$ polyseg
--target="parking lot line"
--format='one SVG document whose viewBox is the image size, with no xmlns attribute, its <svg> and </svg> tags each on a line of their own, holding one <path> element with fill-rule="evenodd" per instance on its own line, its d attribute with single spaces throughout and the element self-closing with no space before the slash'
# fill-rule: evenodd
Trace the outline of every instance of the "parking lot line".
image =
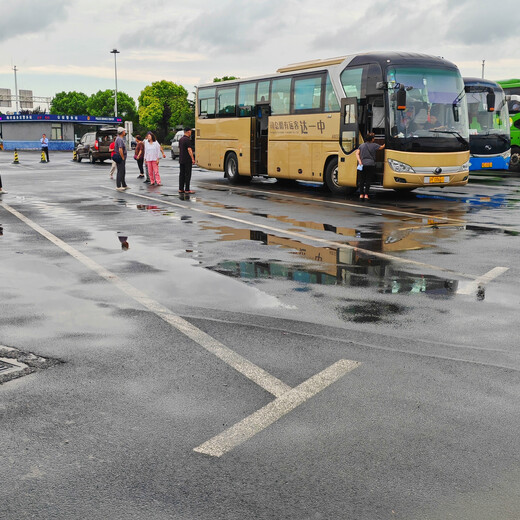
<svg viewBox="0 0 520 520">
<path fill-rule="evenodd" d="M 216 457 L 220 457 L 240 445 L 260 432 L 341 378 L 346 374 L 359 366 L 359 362 L 343 359 L 335 363 L 321 372 L 313 376 L 296 387 L 282 395 L 225 431 L 197 447 L 193 450 L 199 453 Z"/>
<path fill-rule="evenodd" d="M 61 249 L 106 280 L 115 286 L 124 293 L 168 323 L 179 331 L 187 336 L 200 346 L 220 359 L 240 373 L 276 397 L 283 395 L 292 388 L 261 368 L 249 361 L 179 316 L 175 314 L 158 302 L 149 297 L 144 293 L 57 237 L 10 206 L 2 202 L 0 206 L 6 210 Z"/>
<path fill-rule="evenodd" d="M 472 281 L 468 282 L 463 286 L 457 290 L 457 294 L 469 295 L 473 294 L 478 291 L 479 287 L 483 286 L 495 279 L 509 270 L 509 268 L 497 266 L 488 272 Z"/>
<path fill-rule="evenodd" d="M 301 239 L 339 248 L 349 249 L 365 255 L 383 259 L 391 262 L 411 265 L 430 270 L 439 271 L 464 278 L 475 279 L 476 277 L 470 274 L 457 272 L 450 269 L 421 262 L 410 259 L 398 257 L 365 249 L 345 243 L 320 238 L 303 233 L 252 222 L 247 220 L 227 215 L 177 203 L 140 194 L 135 193 L 126 193 L 126 195 L 153 201 L 153 202 L 180 208 L 192 211 L 222 219 L 240 223 L 251 227 L 258 228 L 284 235 L 287 235 Z M 98 186 L 101 188 L 112 191 L 114 190 L 105 186 Z M 117 194 L 122 196 L 122 193 Z"/>
</svg>

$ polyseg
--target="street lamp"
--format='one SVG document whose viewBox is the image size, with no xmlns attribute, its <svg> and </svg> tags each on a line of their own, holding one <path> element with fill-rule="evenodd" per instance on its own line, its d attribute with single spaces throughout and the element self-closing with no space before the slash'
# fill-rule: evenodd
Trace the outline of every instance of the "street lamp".
<svg viewBox="0 0 520 520">
<path fill-rule="evenodd" d="M 116 57 L 118 53 L 120 53 L 121 52 L 114 48 L 110 53 L 114 54 L 115 75 L 115 101 L 114 108 L 115 116 L 117 119 L 118 114 L 117 103 L 117 68 Z"/>
</svg>

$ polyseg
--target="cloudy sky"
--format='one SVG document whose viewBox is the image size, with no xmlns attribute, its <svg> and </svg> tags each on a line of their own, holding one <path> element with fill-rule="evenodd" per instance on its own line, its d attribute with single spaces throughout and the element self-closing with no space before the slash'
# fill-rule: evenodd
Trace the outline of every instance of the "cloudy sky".
<svg viewBox="0 0 520 520">
<path fill-rule="evenodd" d="M 480 76 L 482 59 L 486 60 L 486 78 L 497 79 L 520 76 L 520 32 L 515 15 L 518 11 L 518 0 L 491 2 L 487 0 L 321 0 L 191 0 L 183 2 L 175 0 L 150 0 L 146 2 L 57 0 L 0 0 L 0 88 L 14 89 L 13 64 L 18 68 L 18 88 L 32 90 L 35 96 L 51 96 L 60 91 L 78 90 L 88 94 L 114 87 L 114 60 L 110 50 L 115 47 L 120 51 L 118 58 L 118 87 L 136 99 L 143 88 L 154 81 L 165 79 L 184 85 L 191 92 L 196 85 L 224 75 L 249 76 L 267 74 L 288 63 L 376 50 L 401 50 L 440 55 L 458 64 L 463 75 Z"/>
</svg>

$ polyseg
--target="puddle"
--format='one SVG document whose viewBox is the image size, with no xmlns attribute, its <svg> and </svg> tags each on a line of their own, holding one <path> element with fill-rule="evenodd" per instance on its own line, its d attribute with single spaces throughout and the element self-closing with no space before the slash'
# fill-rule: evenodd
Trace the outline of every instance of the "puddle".
<svg viewBox="0 0 520 520">
<path fill-rule="evenodd" d="M 381 252 L 388 253 L 422 249 L 434 247 L 436 241 L 449 238 L 465 227 L 452 226 L 432 222 L 430 224 L 410 222 L 405 224 L 401 223 L 386 222 L 365 231 L 355 231 L 355 240 L 341 242 L 348 246 L 357 247 L 375 252 Z M 345 254 L 351 248 L 317 247 L 308 245 L 296 240 L 251 229 L 235 228 L 228 226 L 214 226 L 205 224 L 201 227 L 206 230 L 213 230 L 217 232 L 220 241 L 253 241 L 260 242 L 265 245 L 276 246 L 296 250 L 293 254 L 297 254 L 311 260 L 337 263 L 339 255 Z"/>
<path fill-rule="evenodd" d="M 375 288 L 381 293 L 388 294 L 427 294 L 431 296 L 449 297 L 454 295 L 458 287 L 458 281 L 429 275 L 420 275 L 395 268 L 391 263 L 368 259 L 354 253 L 355 257 L 350 264 L 321 265 L 289 264 L 278 261 L 267 260 L 224 261 L 212 266 L 205 266 L 208 269 L 230 277 L 251 281 L 272 280 L 285 280 L 301 283 L 294 290 L 300 292 L 308 291 L 311 285 L 320 285 Z"/>
</svg>

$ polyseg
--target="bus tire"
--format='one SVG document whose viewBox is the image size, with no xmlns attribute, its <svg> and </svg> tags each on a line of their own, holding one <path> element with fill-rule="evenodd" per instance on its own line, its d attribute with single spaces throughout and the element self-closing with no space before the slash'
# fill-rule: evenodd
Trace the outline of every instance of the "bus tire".
<svg viewBox="0 0 520 520">
<path fill-rule="evenodd" d="M 325 183 L 330 192 L 336 195 L 349 194 L 356 192 L 356 188 L 353 188 L 344 186 L 340 186 L 337 181 L 338 175 L 338 158 L 334 157 L 327 163 L 325 171 Z"/>
<path fill-rule="evenodd" d="M 236 155 L 234 152 L 230 152 L 226 157 L 225 164 L 225 175 L 228 179 L 231 184 L 236 184 L 249 182 L 251 179 L 251 177 L 241 176 L 238 169 L 238 160 Z"/>
<path fill-rule="evenodd" d="M 516 147 L 512 147 L 511 149 L 511 153 L 510 164 L 509 169 L 513 171 L 520 171 L 520 148 Z"/>
</svg>

